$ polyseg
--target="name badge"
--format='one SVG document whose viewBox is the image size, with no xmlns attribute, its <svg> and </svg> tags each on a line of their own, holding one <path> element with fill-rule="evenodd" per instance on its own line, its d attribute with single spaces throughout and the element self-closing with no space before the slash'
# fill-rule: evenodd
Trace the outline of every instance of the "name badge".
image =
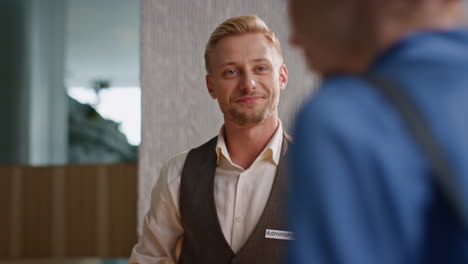
<svg viewBox="0 0 468 264">
<path fill-rule="evenodd" d="M 265 236 L 265 238 L 271 239 L 288 240 L 294 240 L 294 232 L 278 230 L 268 229 L 266 229 Z"/>
</svg>

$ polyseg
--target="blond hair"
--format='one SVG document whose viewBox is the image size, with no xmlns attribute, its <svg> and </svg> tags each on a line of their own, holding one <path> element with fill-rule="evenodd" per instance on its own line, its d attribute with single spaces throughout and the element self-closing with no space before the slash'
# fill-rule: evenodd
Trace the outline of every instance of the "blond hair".
<svg viewBox="0 0 468 264">
<path fill-rule="evenodd" d="M 279 40 L 274 32 L 270 30 L 264 21 L 255 15 L 247 15 L 245 16 L 239 16 L 228 19 L 221 24 L 214 30 L 209 39 L 206 45 L 204 57 L 205 61 L 205 67 L 207 72 L 210 73 L 209 61 L 209 57 L 212 50 L 217 43 L 222 39 L 229 36 L 245 33 L 262 33 L 267 39 L 275 47 L 279 54 L 282 59 L 281 47 Z"/>
</svg>

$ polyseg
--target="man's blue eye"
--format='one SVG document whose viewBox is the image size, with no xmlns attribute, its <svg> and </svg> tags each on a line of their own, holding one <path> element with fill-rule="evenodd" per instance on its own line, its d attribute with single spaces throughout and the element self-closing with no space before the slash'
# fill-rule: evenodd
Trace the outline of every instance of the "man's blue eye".
<svg viewBox="0 0 468 264">
<path fill-rule="evenodd" d="M 237 71 L 235 70 L 228 70 L 223 73 L 226 75 L 236 75 L 237 73 Z"/>
<path fill-rule="evenodd" d="M 259 66 L 257 69 L 260 71 L 266 71 L 267 69 L 267 67 L 263 66 Z"/>
</svg>

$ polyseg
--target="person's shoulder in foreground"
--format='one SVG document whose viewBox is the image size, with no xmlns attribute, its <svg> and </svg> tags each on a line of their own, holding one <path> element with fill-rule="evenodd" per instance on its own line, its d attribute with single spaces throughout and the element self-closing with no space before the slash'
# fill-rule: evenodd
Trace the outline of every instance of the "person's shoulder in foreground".
<svg viewBox="0 0 468 264">
<path fill-rule="evenodd" d="M 459 10 L 460 1 L 421 1 L 413 5 L 406 1 L 379 2 L 380 8 L 365 10 L 349 6 L 352 1 L 339 1 L 328 6 L 322 1 L 291 0 L 291 5 L 295 44 L 303 48 L 311 68 L 325 76 L 321 89 L 316 96 L 308 101 L 298 115 L 294 131 L 295 144 L 292 148 L 291 166 L 292 174 L 289 220 L 297 237 L 289 251 L 287 263 L 462 263 L 468 263 L 468 242 L 466 231 L 432 180 L 433 170 L 393 107 L 366 79 L 369 74 L 378 74 L 398 82 L 406 93 L 415 101 L 443 146 L 458 175 L 457 182 L 462 186 L 468 186 L 468 166 L 465 160 L 468 153 L 468 123 L 466 119 L 468 93 L 466 89 L 468 64 L 468 31 L 452 26 L 458 22 L 445 12 Z M 333 15 L 341 14 L 334 24 L 319 23 L 324 17 L 314 16 L 314 12 Z M 388 25 L 392 32 L 375 31 L 379 27 L 362 29 L 362 21 L 368 21 L 367 25 Z M 396 8 L 408 9 L 400 14 L 394 13 Z M 354 32 L 355 34 L 336 36 L 340 32 Z M 370 22 L 373 18 L 382 19 L 379 23 Z M 400 15 L 398 24 L 391 21 Z M 326 28 L 329 35 L 320 34 Z M 379 43 L 388 43 L 378 49 Z M 373 44 L 374 37 L 380 40 Z"/>
<path fill-rule="evenodd" d="M 350 75 L 336 75 L 326 79 L 317 95 L 306 103 L 297 118 L 294 134 L 296 144 L 292 148 L 293 191 L 291 206 L 291 220 L 297 233 L 294 252 L 290 255 L 292 263 L 306 263 L 312 259 L 322 263 L 409 263 L 449 263 L 466 263 L 467 240 L 463 230 L 434 189 L 432 182 L 428 179 L 430 167 L 394 109 L 364 78 Z M 452 59 L 449 54 L 454 50 L 464 50 L 460 45 L 454 44 L 438 48 L 421 53 L 427 46 L 420 43 L 418 53 L 401 58 L 407 65 L 390 60 L 387 65 L 379 64 L 380 73 L 395 78 L 408 87 L 407 91 L 413 95 L 426 115 L 430 117 L 431 125 L 441 140 L 460 175 L 466 175 L 468 169 L 463 160 L 468 154 L 467 136 L 468 124 L 461 113 L 468 111 L 468 93 L 463 90 L 463 83 L 468 83 L 468 77 L 462 72 L 468 70 L 468 57 L 462 54 Z M 464 36 L 468 40 L 468 31 L 462 30 L 455 32 L 435 32 L 420 40 L 437 38 L 440 43 Z M 468 184 L 466 179 L 459 179 L 459 183 Z M 468 41 L 459 43 L 468 45 Z"/>
</svg>

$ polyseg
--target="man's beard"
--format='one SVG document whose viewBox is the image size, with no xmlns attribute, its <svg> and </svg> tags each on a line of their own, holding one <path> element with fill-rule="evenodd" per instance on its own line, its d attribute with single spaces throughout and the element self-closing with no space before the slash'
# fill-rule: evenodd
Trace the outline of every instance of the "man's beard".
<svg viewBox="0 0 468 264">
<path fill-rule="evenodd" d="M 248 125 L 254 125 L 259 124 L 266 120 L 266 119 L 272 115 L 274 109 L 274 105 L 269 102 L 267 102 L 267 104 L 263 106 L 263 108 L 257 111 L 239 111 L 235 108 L 231 108 L 228 110 L 228 114 L 231 120 L 232 121 L 237 124 L 241 126 Z"/>
</svg>

